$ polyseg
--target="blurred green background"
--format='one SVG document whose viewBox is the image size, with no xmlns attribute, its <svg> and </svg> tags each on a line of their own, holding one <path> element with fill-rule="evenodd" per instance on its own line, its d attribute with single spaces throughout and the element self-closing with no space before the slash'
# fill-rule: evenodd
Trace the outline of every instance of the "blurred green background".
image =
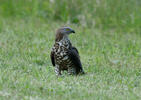
<svg viewBox="0 0 141 100">
<path fill-rule="evenodd" d="M 93 27 L 101 29 L 110 29 L 120 31 L 135 33 L 140 33 L 141 31 L 140 26 L 141 28 L 141 0 L 86 0 L 38 0 L 0 0 L 0 16 L 2 21 L 2 18 L 17 18 L 15 19 L 22 18 L 38 18 L 43 20 L 46 21 L 50 20 L 51 21 L 60 21 L 64 23 L 72 23 L 80 25 L 86 27 Z"/>
</svg>

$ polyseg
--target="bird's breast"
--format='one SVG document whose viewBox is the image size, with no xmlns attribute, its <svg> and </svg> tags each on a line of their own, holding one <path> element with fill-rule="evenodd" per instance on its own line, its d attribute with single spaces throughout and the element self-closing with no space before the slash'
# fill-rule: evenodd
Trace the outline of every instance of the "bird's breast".
<svg viewBox="0 0 141 100">
<path fill-rule="evenodd" d="M 66 63 L 67 64 L 69 62 L 68 51 L 70 47 L 70 42 L 68 41 L 61 41 L 56 43 L 55 42 L 54 49 L 55 50 L 53 50 L 55 54 L 55 59 L 56 63 L 61 64 L 65 64 Z"/>
</svg>

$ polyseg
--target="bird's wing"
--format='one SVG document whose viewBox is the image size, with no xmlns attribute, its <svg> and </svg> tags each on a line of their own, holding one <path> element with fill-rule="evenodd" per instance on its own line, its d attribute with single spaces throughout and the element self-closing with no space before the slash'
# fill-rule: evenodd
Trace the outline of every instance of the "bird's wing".
<svg viewBox="0 0 141 100">
<path fill-rule="evenodd" d="M 52 50 L 50 56 L 52 63 L 52 65 L 55 66 L 55 65 L 54 52 Z"/>
<path fill-rule="evenodd" d="M 76 67 L 76 69 L 77 73 L 82 72 L 84 73 L 80 59 L 78 51 L 75 47 L 72 47 L 72 49 L 70 49 L 68 53 L 69 57 L 73 63 Z"/>
<path fill-rule="evenodd" d="M 72 48 L 78 55 L 79 57 L 79 53 L 77 49 L 75 48 L 77 47 L 72 47 Z"/>
</svg>

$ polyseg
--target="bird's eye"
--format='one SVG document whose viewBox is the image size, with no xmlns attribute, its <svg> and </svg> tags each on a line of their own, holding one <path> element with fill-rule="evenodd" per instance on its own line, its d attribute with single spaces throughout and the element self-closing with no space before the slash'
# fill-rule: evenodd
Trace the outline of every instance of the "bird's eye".
<svg viewBox="0 0 141 100">
<path fill-rule="evenodd" d="M 66 31 L 70 31 L 71 30 L 67 28 Z"/>
</svg>

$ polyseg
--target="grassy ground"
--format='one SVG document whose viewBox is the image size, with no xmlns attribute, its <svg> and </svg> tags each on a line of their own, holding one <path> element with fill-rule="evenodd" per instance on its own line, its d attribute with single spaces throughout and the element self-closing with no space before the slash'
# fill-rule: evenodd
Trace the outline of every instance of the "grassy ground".
<svg viewBox="0 0 141 100">
<path fill-rule="evenodd" d="M 86 0 L 63 0 L 0 0 L 0 100 L 141 100 L 141 12 L 141 0 Z M 50 53 L 52 46 L 54 43 L 54 38 L 55 30 L 64 25 L 72 27 L 76 32 L 76 34 L 70 36 L 73 45 L 78 48 L 84 69 L 87 74 L 82 76 L 68 76 L 65 72 L 61 77 L 57 78 L 55 75 L 53 66 L 51 64 L 50 57 Z"/>
<path fill-rule="evenodd" d="M 1 19 L 0 30 L 0 100 L 58 100 L 128 100 L 141 100 L 141 38 L 140 34 L 129 33 L 117 32 L 113 30 L 108 31 L 100 31 L 99 29 L 79 26 L 72 24 L 68 25 L 76 31 L 76 34 L 70 36 L 73 45 L 77 47 L 80 53 L 80 54 L 84 69 L 87 74 L 82 76 L 69 76 L 65 74 L 58 78 L 55 76 L 54 69 L 51 64 L 50 57 L 50 51 L 52 46 L 54 42 L 54 34 L 56 29 L 65 24 L 62 23 L 46 21 L 46 22 L 39 19 L 26 19 L 22 20 L 8 19 Z"/>
</svg>

